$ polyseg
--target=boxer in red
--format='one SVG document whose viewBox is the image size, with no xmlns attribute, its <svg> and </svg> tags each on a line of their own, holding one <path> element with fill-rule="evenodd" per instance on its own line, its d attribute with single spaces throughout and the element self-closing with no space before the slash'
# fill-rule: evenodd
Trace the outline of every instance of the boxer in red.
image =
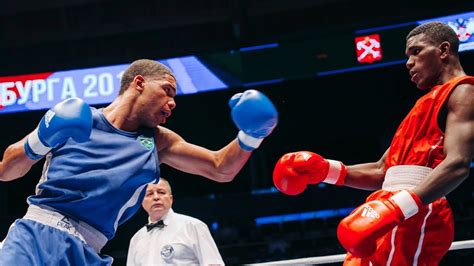
<svg viewBox="0 0 474 266">
<path fill-rule="evenodd" d="M 339 241 L 348 252 L 344 265 L 437 265 L 452 243 L 454 234 L 452 213 L 445 196 L 465 180 L 469 175 L 470 165 L 474 152 L 474 77 L 467 76 L 462 67 L 458 55 L 459 41 L 455 32 L 447 25 L 437 22 L 419 25 L 407 35 L 405 52 L 408 58 L 406 63 L 411 79 L 419 89 L 430 89 L 427 93 L 417 101 L 413 108 L 399 126 L 388 149 L 378 162 L 345 166 L 342 162 L 326 159 L 315 153 L 304 151 L 289 153 L 282 156 L 275 166 L 273 177 L 275 185 L 281 192 L 292 195 L 300 194 L 308 184 L 326 183 L 368 190 L 378 190 L 367 198 L 366 202 L 341 221 L 338 227 L 337 234 Z"/>
</svg>

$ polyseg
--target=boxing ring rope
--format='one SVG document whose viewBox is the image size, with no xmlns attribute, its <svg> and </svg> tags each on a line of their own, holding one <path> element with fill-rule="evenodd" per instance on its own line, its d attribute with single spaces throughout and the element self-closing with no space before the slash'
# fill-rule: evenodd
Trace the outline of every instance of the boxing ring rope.
<svg viewBox="0 0 474 266">
<path fill-rule="evenodd" d="M 342 262 L 345 258 L 346 254 L 339 254 L 337 255 L 330 255 L 326 256 L 312 257 L 297 259 L 277 261 L 266 262 L 253 264 L 246 264 L 249 265 L 278 265 L 287 264 L 285 265 L 306 264 L 320 264 L 333 263 Z M 469 249 L 474 248 L 474 240 L 466 240 L 462 241 L 453 242 L 449 250 L 452 251 L 452 250 Z"/>
</svg>

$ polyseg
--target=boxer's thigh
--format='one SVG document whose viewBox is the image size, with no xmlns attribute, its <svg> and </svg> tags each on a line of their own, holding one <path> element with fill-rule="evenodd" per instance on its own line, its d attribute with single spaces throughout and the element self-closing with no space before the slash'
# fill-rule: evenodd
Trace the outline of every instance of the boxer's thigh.
<svg viewBox="0 0 474 266">
<path fill-rule="evenodd" d="M 90 247 L 84 244 L 80 239 L 65 232 L 49 226 L 29 220 L 20 219 L 16 221 L 12 227 L 11 227 L 0 251 L 0 265 L 109 265 L 113 262 L 110 257 L 101 257 Z"/>
</svg>

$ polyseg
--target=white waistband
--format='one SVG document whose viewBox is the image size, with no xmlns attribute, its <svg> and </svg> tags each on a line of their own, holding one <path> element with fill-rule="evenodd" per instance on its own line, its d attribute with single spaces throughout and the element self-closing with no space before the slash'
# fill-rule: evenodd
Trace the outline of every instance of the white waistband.
<svg viewBox="0 0 474 266">
<path fill-rule="evenodd" d="M 406 189 L 412 189 L 422 182 L 422 180 L 431 173 L 433 169 L 428 167 L 423 166 L 411 165 L 400 165 L 391 167 L 387 170 L 384 181 L 382 187 L 383 190 L 394 191 Z"/>
<path fill-rule="evenodd" d="M 55 211 L 49 209 L 45 209 L 35 205 L 29 205 L 27 212 L 23 218 L 35 221 L 55 228 L 66 232 L 80 239 L 85 243 L 89 245 L 98 253 L 100 253 L 100 251 L 106 243 L 107 239 L 104 235 L 94 228 L 87 224 L 83 222 L 75 220 L 69 217 L 63 215 Z"/>
</svg>

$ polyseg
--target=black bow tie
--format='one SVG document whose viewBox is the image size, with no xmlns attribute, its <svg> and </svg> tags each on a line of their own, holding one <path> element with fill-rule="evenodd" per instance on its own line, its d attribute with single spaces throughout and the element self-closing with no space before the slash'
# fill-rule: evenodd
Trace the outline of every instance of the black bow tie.
<svg viewBox="0 0 474 266">
<path fill-rule="evenodd" d="M 153 229 L 154 228 L 158 228 L 160 229 L 164 227 L 165 226 L 163 220 L 159 220 L 158 222 L 154 223 L 150 223 L 145 225 L 147 229 L 147 232 Z"/>
</svg>

